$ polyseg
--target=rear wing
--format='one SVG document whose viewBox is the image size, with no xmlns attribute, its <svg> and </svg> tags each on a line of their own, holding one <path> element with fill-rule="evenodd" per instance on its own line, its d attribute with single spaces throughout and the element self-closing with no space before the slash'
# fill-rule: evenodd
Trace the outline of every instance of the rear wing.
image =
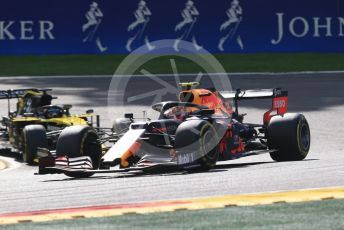
<svg viewBox="0 0 344 230">
<path fill-rule="evenodd" d="M 269 89 L 247 90 L 242 90 L 238 89 L 235 91 L 220 91 L 219 94 L 223 99 L 233 99 L 234 101 L 235 110 L 234 115 L 240 118 L 238 110 L 238 101 L 244 100 L 263 99 L 272 99 L 272 105 L 269 111 L 265 112 L 263 118 L 264 125 L 268 125 L 272 117 L 276 115 L 282 115 L 287 113 L 288 105 L 288 91 L 283 90 L 280 88 L 275 88 L 273 89 Z"/>
<path fill-rule="evenodd" d="M 238 89 L 235 91 L 219 91 L 220 96 L 224 99 L 244 100 L 257 99 L 265 99 L 281 97 L 285 96 L 286 98 L 288 95 L 288 91 L 285 91 L 280 88 L 276 88 L 274 89 L 266 89 L 246 90 L 242 90 Z"/>
<path fill-rule="evenodd" d="M 52 89 L 42 89 L 28 88 L 26 89 L 14 89 L 4 90 L 0 90 L 0 100 L 3 99 L 9 99 L 18 98 L 22 96 L 28 91 L 32 91 L 41 92 L 45 93 L 49 91 L 52 91 Z"/>
</svg>

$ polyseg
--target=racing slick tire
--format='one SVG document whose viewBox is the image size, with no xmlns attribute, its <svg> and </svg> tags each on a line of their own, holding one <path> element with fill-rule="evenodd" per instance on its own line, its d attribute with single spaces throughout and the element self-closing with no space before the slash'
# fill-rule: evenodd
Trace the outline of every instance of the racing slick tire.
<svg viewBox="0 0 344 230">
<path fill-rule="evenodd" d="M 25 126 L 22 132 L 22 147 L 23 161 L 29 164 L 33 164 L 37 153 L 37 147 L 46 148 L 48 147 L 48 142 L 46 134 L 46 130 L 44 126 L 42 125 L 29 125 Z"/>
<path fill-rule="evenodd" d="M 303 114 L 298 114 L 292 113 L 288 113 L 282 116 L 276 116 L 272 117 L 267 129 L 268 144 L 270 149 L 275 149 L 278 150 L 270 153 L 271 158 L 276 161 L 299 161 L 305 159 L 308 154 L 310 147 L 311 140 L 310 129 L 307 121 Z"/>
<path fill-rule="evenodd" d="M 112 129 L 113 132 L 119 135 L 124 134 L 129 128 L 132 122 L 133 121 L 127 118 L 119 118 L 115 120 L 114 120 L 113 124 Z"/>
<path fill-rule="evenodd" d="M 197 171 L 207 171 L 215 166 L 219 156 L 219 139 L 216 131 L 213 125 L 207 121 L 199 119 L 195 119 L 186 121 L 179 125 L 176 132 L 175 145 L 177 152 L 178 165 L 183 169 L 190 172 Z M 186 162 L 180 161 L 180 157 L 184 154 L 188 154 L 191 153 L 196 153 L 196 159 L 193 155 L 194 162 Z"/>
<path fill-rule="evenodd" d="M 102 149 L 101 145 L 98 141 L 98 135 L 94 129 L 88 126 L 71 126 L 64 129 L 61 133 L 58 139 L 56 149 L 56 156 L 61 157 L 65 156 L 69 158 L 73 158 L 85 156 L 89 156 L 92 160 L 93 169 L 99 169 L 100 160 L 102 153 Z M 93 175 L 93 173 L 89 173 L 67 172 L 66 175 L 70 177 L 81 178 L 89 177 Z"/>
</svg>

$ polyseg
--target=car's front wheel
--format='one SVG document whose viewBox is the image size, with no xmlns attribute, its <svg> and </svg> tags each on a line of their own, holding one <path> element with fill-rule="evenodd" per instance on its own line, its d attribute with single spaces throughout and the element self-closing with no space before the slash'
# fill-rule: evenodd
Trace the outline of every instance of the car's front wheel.
<svg viewBox="0 0 344 230">
<path fill-rule="evenodd" d="M 205 171 L 209 170 L 215 166 L 218 159 L 219 153 L 219 139 L 216 131 L 214 127 L 210 122 L 204 120 L 196 119 L 184 122 L 178 127 L 176 132 L 175 147 L 177 150 L 177 154 L 178 164 L 184 169 L 188 171 Z"/>
<path fill-rule="evenodd" d="M 101 145 L 98 140 L 99 137 L 94 129 L 88 126 L 72 126 L 64 129 L 61 133 L 59 137 L 57 142 L 56 155 L 58 157 L 63 157 L 65 156 L 69 158 L 74 158 L 86 156 L 90 157 L 92 161 L 93 169 L 98 169 L 99 167 L 102 150 Z M 69 172 L 64 174 L 68 175 L 67 176 L 79 178 L 92 176 L 94 174 L 88 173 Z"/>
<path fill-rule="evenodd" d="M 48 142 L 46 134 L 46 130 L 44 126 L 42 125 L 29 125 L 25 126 L 22 132 L 22 147 L 23 147 L 22 151 L 24 163 L 25 162 L 29 164 L 33 164 L 37 154 L 37 148 L 41 147 L 42 148 L 47 148 L 48 146 Z"/>
</svg>

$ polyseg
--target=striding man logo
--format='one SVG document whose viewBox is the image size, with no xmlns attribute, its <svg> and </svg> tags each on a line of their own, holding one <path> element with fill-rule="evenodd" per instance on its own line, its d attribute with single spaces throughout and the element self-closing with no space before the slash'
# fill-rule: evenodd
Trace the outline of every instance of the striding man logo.
<svg viewBox="0 0 344 230">
<path fill-rule="evenodd" d="M 173 47 L 175 51 L 179 52 L 179 45 L 182 40 L 189 41 L 191 41 L 196 51 L 202 50 L 202 46 L 198 45 L 195 34 L 193 32 L 194 26 L 197 21 L 198 15 L 199 17 L 199 12 L 194 4 L 193 0 L 188 0 L 185 5 L 185 8 L 181 11 L 182 21 L 178 23 L 175 27 L 175 31 L 181 33 L 179 37 L 175 40 L 174 45 Z"/>
<path fill-rule="evenodd" d="M 150 20 L 150 18 L 152 14 L 145 1 L 144 0 L 140 0 L 138 6 L 137 10 L 134 13 L 135 19 L 137 19 L 128 26 L 128 32 L 133 31 L 134 35 L 128 39 L 126 46 L 126 49 L 130 52 L 132 51 L 132 47 L 131 47 L 134 42 L 140 42 L 143 38 L 143 40 L 147 47 L 149 51 L 153 50 L 155 48 L 150 42 L 147 34 L 146 33 L 147 26 Z"/>
<path fill-rule="evenodd" d="M 220 31 L 224 32 L 224 36 L 220 39 L 218 46 L 219 51 L 224 51 L 224 46 L 226 42 L 235 39 L 237 43 L 242 50 L 244 49 L 244 45 L 242 41 L 241 37 L 238 31 L 240 25 L 242 21 L 242 19 L 243 11 L 241 6 L 239 0 L 234 0 L 231 2 L 231 6 L 226 12 L 226 14 L 228 18 L 228 20 L 223 23 L 220 27 Z"/>
<path fill-rule="evenodd" d="M 82 30 L 86 35 L 83 40 L 83 43 L 89 42 L 93 43 L 94 41 L 96 45 L 100 52 L 105 52 L 107 49 L 107 47 L 103 46 L 100 39 L 100 36 L 98 32 L 99 27 L 102 21 L 103 16 L 104 16 L 97 3 L 96 2 L 92 2 L 89 10 L 85 15 L 87 22 L 82 26 Z"/>
</svg>

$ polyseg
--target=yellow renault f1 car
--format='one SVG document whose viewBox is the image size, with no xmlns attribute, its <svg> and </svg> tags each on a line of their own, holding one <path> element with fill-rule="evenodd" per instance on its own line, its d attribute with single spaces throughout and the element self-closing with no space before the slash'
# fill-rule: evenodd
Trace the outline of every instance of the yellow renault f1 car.
<svg viewBox="0 0 344 230">
<path fill-rule="evenodd" d="M 57 98 L 47 93 L 52 89 L 16 89 L 14 90 L 0 90 L 0 99 L 8 100 L 8 114 L 2 118 L 0 129 L 1 139 L 10 144 L 10 149 L 22 154 L 24 161 L 30 164 L 34 162 L 36 158 L 37 148 L 42 147 L 42 148 L 55 149 L 57 139 L 63 129 L 66 127 L 77 125 L 82 125 L 93 126 L 93 110 L 88 111 L 82 115 L 75 115 L 70 113 L 71 105 L 51 105 L 52 100 Z M 16 111 L 11 111 L 11 99 L 17 99 L 16 107 Z M 97 115 L 97 123 L 99 123 L 99 118 Z"/>
</svg>

